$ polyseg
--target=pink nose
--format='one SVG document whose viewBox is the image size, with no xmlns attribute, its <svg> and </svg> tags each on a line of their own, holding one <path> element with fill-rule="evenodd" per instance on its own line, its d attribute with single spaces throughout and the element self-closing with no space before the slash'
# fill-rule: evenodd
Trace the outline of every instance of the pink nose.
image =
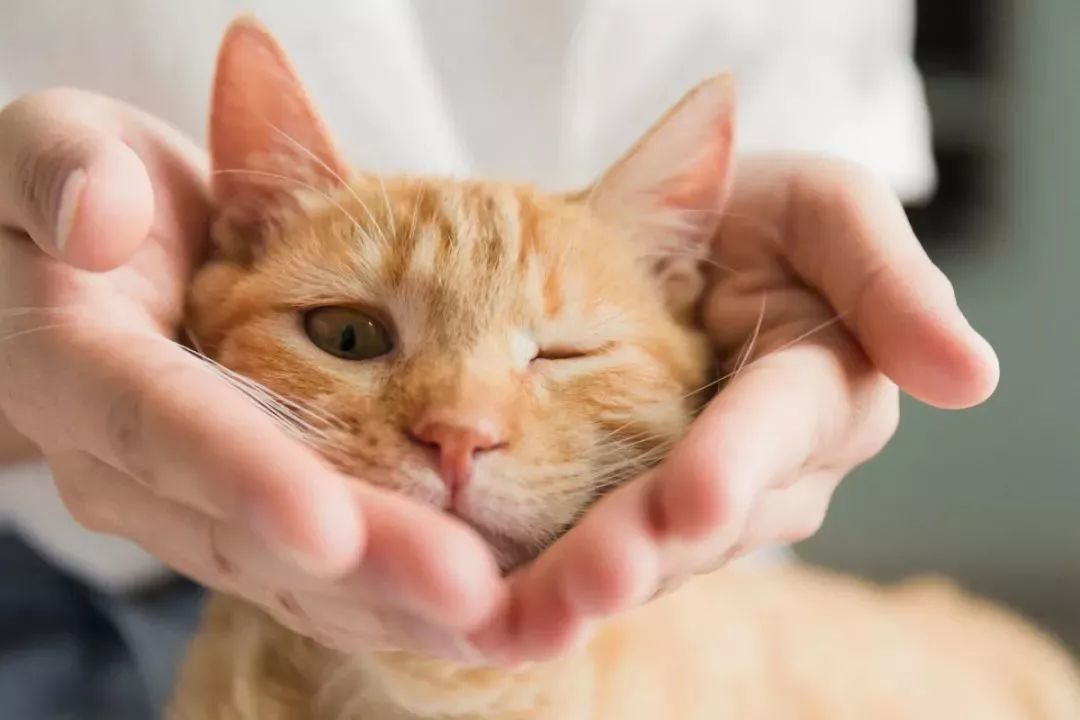
<svg viewBox="0 0 1080 720">
<path fill-rule="evenodd" d="M 423 419 L 411 429 L 410 434 L 413 439 L 423 444 L 437 448 L 439 453 L 439 473 L 453 497 L 465 487 L 472 476 L 474 459 L 481 453 L 505 447 L 506 443 L 503 434 L 497 424 L 485 419 L 475 418 L 435 419 Z"/>
</svg>

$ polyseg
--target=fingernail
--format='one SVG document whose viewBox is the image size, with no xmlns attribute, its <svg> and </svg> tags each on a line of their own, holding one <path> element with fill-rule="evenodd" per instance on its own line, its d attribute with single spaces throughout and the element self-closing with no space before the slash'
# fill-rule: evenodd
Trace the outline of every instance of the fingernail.
<svg viewBox="0 0 1080 720">
<path fill-rule="evenodd" d="M 87 175 L 84 169 L 77 169 L 71 172 L 65 181 L 61 192 L 56 219 L 56 232 L 55 239 L 57 251 L 62 254 L 69 240 L 81 198 L 87 179 Z"/>
</svg>

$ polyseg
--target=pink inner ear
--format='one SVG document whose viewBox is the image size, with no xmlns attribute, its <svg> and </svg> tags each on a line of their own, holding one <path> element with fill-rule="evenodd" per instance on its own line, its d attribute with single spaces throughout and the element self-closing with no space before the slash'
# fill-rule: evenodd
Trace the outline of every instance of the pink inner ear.
<svg viewBox="0 0 1080 720">
<path fill-rule="evenodd" d="M 658 190 L 658 197 L 661 204 L 677 211 L 684 210 L 691 216 L 700 215 L 700 220 L 693 217 L 694 224 L 715 223 L 725 203 L 730 186 L 731 175 L 730 168 L 733 139 L 733 125 L 730 114 L 716 118 L 708 141 L 700 152 L 700 156 L 680 173 L 663 182 Z"/>
<path fill-rule="evenodd" d="M 653 256 L 669 253 L 696 253 L 703 250 L 717 225 L 729 191 L 734 135 L 734 88 L 730 76 L 720 75 L 707 80 L 689 92 L 621 159 L 603 176 L 590 197 L 592 206 L 600 215 L 625 226 L 634 227 L 646 253 Z"/>
<path fill-rule="evenodd" d="M 242 17 L 232 23 L 226 32 L 218 57 L 210 120 L 210 146 L 214 175 L 213 187 L 216 200 L 224 206 L 247 206 L 272 202 L 307 186 L 329 187 L 347 174 L 347 168 L 281 47 L 263 27 L 249 17 Z"/>
</svg>

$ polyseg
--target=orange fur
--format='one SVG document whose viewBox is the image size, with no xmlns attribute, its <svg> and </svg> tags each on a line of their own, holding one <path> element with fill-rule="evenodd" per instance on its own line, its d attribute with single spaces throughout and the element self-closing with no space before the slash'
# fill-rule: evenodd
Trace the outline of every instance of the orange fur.
<svg viewBox="0 0 1080 720">
<path fill-rule="evenodd" d="M 502 444 L 476 458 L 474 474 L 454 510 L 487 538 L 506 569 L 529 559 L 573 523 L 599 494 L 657 462 L 690 422 L 711 369 L 707 344 L 687 320 L 696 291 L 692 259 L 705 248 L 726 195 L 731 137 L 731 87 L 725 79 L 695 89 L 589 192 L 550 195 L 523 185 L 354 174 L 349 178 L 278 47 L 250 20 L 231 28 L 220 56 L 211 131 L 215 168 L 232 170 L 218 187 L 217 251 L 193 283 L 187 320 L 202 348 L 221 364 L 310 409 L 309 440 L 343 471 L 444 508 L 451 502 L 429 448 L 409 436 L 419 416 L 494 417 Z M 336 653 L 291 633 L 252 606 L 220 595 L 212 601 L 176 692 L 173 720 L 389 720 L 451 718 L 594 720 L 757 718 L 1080 718 L 1080 683 L 1068 657 L 1050 641 L 1014 617 L 947 589 L 883 589 L 809 569 L 723 570 L 599 627 L 584 647 L 557 660 L 514 670 L 462 666 L 403 652 Z M 363 308 L 391 328 L 396 348 L 388 355 L 358 362 L 331 356 L 308 341 L 300 318 L 306 309 L 327 305 Z M 291 168 L 301 183 L 283 190 L 266 168 Z M 282 141 L 281 124 L 305 142 Z"/>
<path fill-rule="evenodd" d="M 188 660 L 173 720 L 337 720 L 399 720 L 419 718 L 483 718 L 487 720 L 710 720 L 744 718 L 771 720 L 914 720 L 968 718 L 983 720 L 1071 720 L 1080 716 L 1080 679 L 1072 659 L 1050 639 L 1013 615 L 942 584 L 880 588 L 856 580 L 804 568 L 733 568 L 697 579 L 676 592 L 599 627 L 583 650 L 545 664 L 510 670 L 465 667 L 401 652 L 344 657 L 296 636 L 253 608 L 224 597 L 215 598 Z"/>
</svg>

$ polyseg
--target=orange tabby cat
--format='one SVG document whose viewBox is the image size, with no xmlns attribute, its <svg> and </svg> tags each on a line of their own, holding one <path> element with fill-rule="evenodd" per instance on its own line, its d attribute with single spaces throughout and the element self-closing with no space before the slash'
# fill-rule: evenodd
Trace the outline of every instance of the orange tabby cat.
<svg viewBox="0 0 1080 720">
<path fill-rule="evenodd" d="M 557 195 L 510 183 L 379 177 L 347 170 L 278 46 L 257 24 L 241 19 L 228 31 L 218 62 L 210 127 L 217 203 L 216 250 L 193 284 L 188 320 L 203 350 L 220 363 L 328 417 L 312 440 L 340 469 L 456 513 L 485 536 L 506 569 L 529 559 L 567 528 L 600 493 L 657 461 L 682 432 L 701 400 L 695 393 L 711 376 L 707 345 L 689 321 L 701 281 L 694 262 L 710 239 L 725 198 L 731 160 L 733 95 L 728 79 L 712 79 L 692 91 L 587 193 Z M 1080 718 L 1080 681 L 1068 656 L 1050 640 L 1011 615 L 932 582 L 889 590 L 818 571 L 789 568 L 723 570 L 597 628 L 586 645 L 555 661 L 513 669 L 470 667 L 402 652 L 336 653 L 290 632 L 253 607 L 223 596 L 214 597 L 187 661 L 170 716 L 176 720 L 391 720 L 446 718 L 504 720 L 771 719 Z"/>
</svg>

